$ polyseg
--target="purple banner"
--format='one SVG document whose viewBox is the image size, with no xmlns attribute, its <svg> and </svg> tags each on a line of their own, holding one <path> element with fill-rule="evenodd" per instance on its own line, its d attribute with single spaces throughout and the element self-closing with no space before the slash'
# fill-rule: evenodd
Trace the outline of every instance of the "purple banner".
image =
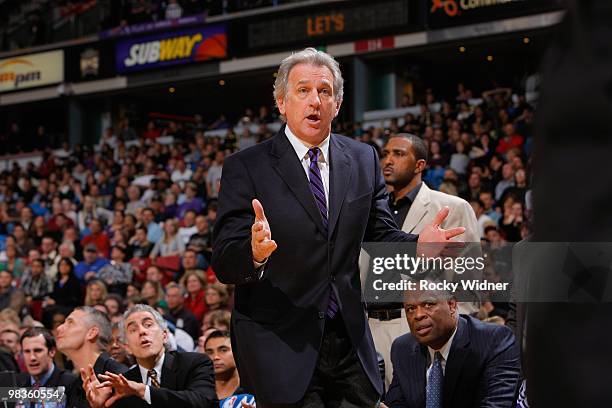
<svg viewBox="0 0 612 408">
<path fill-rule="evenodd" d="M 151 35 L 144 37 L 125 39 L 118 42 L 116 46 L 116 67 L 118 73 L 125 73 L 172 65 L 183 64 L 214 59 L 222 59 L 227 57 L 227 37 L 225 24 L 180 30 Z"/>
<path fill-rule="evenodd" d="M 153 31 L 157 31 L 172 28 L 198 24 L 203 24 L 206 20 L 207 14 L 198 14 L 196 15 L 187 16 L 177 19 L 172 19 L 138 24 L 122 27 L 118 27 L 100 32 L 99 36 L 102 39 L 125 36 L 135 35 Z"/>
</svg>

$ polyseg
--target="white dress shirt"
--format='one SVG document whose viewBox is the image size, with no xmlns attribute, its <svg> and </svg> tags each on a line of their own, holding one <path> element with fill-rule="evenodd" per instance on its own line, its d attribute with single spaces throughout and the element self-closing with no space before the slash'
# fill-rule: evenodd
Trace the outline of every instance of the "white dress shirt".
<svg viewBox="0 0 612 408">
<path fill-rule="evenodd" d="M 448 357 L 452 344 L 452 342 L 456 333 L 458 325 L 456 327 L 451 336 L 448 340 L 439 350 L 435 350 L 427 346 L 430 357 L 430 362 L 426 371 L 426 384 L 428 383 L 429 375 L 433 364 L 434 358 L 436 352 L 440 352 L 442 357 L 441 361 L 442 371 L 445 375 L 445 370 L 446 364 Z"/>
<path fill-rule="evenodd" d="M 144 398 L 147 403 L 151 404 L 150 388 L 151 384 L 150 378 L 148 374 L 148 369 L 138 365 L 141 375 L 142 381 L 146 386 Z M 155 365 L 153 369 L 157 372 L 157 380 L 160 385 L 162 380 L 161 374 L 162 376 L 162 368 L 165 357 L 165 353 L 161 355 L 161 356 Z"/>
<path fill-rule="evenodd" d="M 285 133 L 304 169 L 307 178 L 309 181 L 309 172 L 310 160 L 308 154 L 308 150 L 314 146 L 306 143 L 293 134 L 288 125 L 285 128 Z M 328 135 L 318 146 L 322 153 L 318 159 L 318 165 L 324 185 L 326 202 L 328 210 L 329 212 L 329 149 L 330 135 Z"/>
</svg>

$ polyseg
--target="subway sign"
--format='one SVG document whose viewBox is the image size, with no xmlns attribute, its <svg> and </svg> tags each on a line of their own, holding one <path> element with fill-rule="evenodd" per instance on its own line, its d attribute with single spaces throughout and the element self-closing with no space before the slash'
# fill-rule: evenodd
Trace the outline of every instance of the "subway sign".
<svg viewBox="0 0 612 408">
<path fill-rule="evenodd" d="M 0 60 L 0 92 L 11 91 L 34 87 L 59 83 L 64 80 L 64 55 L 62 50 L 58 50 L 41 53 L 18 56 Z"/>
<path fill-rule="evenodd" d="M 168 66 L 226 58 L 227 54 L 227 36 L 225 24 L 198 28 L 187 29 L 141 37 L 122 40 L 117 43 L 116 50 L 116 65 L 118 73 L 126 73 Z"/>
</svg>

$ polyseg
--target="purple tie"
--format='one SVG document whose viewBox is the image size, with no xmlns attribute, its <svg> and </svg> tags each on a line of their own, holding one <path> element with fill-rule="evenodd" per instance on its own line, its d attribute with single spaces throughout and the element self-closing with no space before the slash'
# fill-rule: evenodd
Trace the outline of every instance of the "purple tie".
<svg viewBox="0 0 612 408">
<path fill-rule="evenodd" d="M 324 186 L 318 163 L 318 159 L 321 152 L 318 147 L 314 147 L 308 150 L 308 155 L 310 159 L 309 172 L 310 187 L 321 215 L 325 233 L 328 234 L 328 217 L 326 199 Z M 328 307 L 327 310 L 327 315 L 331 320 L 338 312 L 338 303 L 333 288 L 331 288 Z"/>
</svg>

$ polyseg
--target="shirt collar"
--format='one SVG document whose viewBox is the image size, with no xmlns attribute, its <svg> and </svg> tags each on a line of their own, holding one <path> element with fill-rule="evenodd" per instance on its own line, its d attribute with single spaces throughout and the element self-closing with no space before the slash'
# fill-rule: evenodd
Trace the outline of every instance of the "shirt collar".
<svg viewBox="0 0 612 408">
<path fill-rule="evenodd" d="M 452 334 L 448 340 L 439 350 L 435 350 L 428 346 L 428 350 L 431 358 L 432 363 L 434 360 L 434 356 L 436 352 L 440 352 L 441 355 L 443 359 L 443 361 L 447 361 L 451 346 L 458 327 L 458 321 L 457 324 Z"/>
<path fill-rule="evenodd" d="M 164 351 L 153 368 L 156 372 L 158 381 L 161 385 L 161 380 L 162 368 L 165 357 L 165 353 Z M 138 367 L 140 371 L 142 379 L 144 384 L 147 384 L 148 380 L 148 369 L 145 368 L 138 364 Z"/>
<path fill-rule="evenodd" d="M 287 124 L 285 127 L 285 134 L 289 140 L 295 151 L 300 161 L 308 157 L 307 154 L 308 150 L 313 146 L 306 143 L 297 137 L 290 129 Z M 319 158 L 318 162 L 328 163 L 329 143 L 331 135 L 330 133 L 318 146 L 322 153 L 323 158 Z"/>
<path fill-rule="evenodd" d="M 39 382 L 41 386 L 45 385 L 53 373 L 54 369 L 54 364 L 52 363 L 49 369 L 41 378 Z M 30 376 L 31 382 L 32 385 L 36 383 L 36 379 L 32 376 Z"/>
<path fill-rule="evenodd" d="M 410 200 L 410 203 L 414 203 L 415 200 L 421 188 L 423 182 L 421 182 L 405 195 L 403 196 L 405 197 L 401 197 L 397 200 L 400 200 L 406 198 Z M 390 197 L 393 203 L 395 201 L 395 197 L 393 192 L 392 194 L 391 192 Z"/>
</svg>

